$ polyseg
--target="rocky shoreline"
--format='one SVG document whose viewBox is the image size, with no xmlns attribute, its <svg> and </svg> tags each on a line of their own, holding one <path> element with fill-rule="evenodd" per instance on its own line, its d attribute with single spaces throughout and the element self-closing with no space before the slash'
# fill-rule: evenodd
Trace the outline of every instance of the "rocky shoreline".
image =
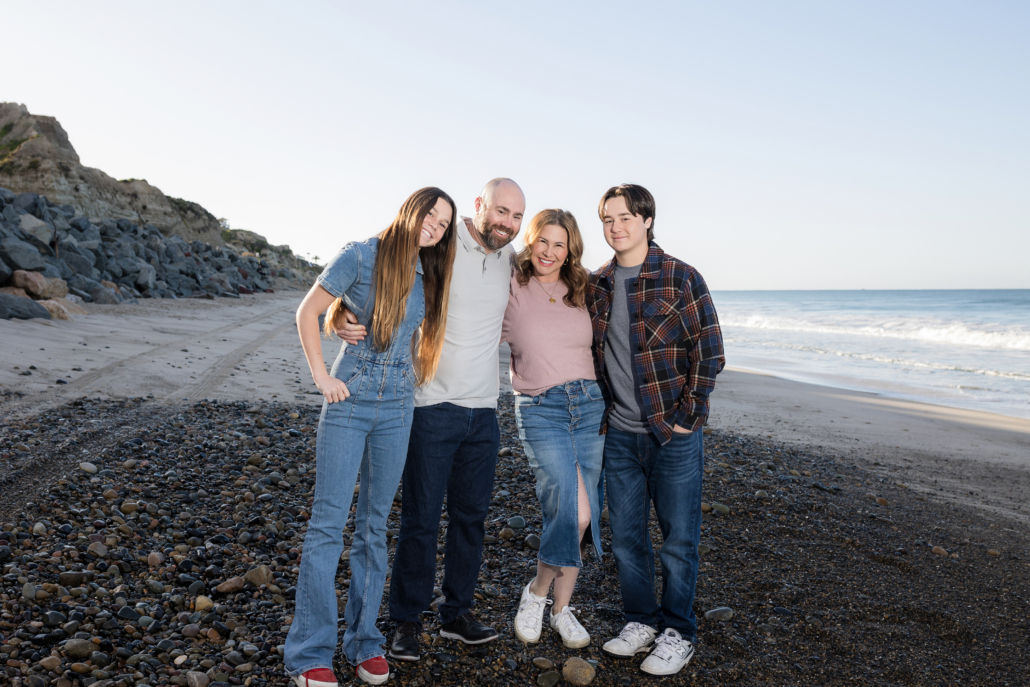
<svg viewBox="0 0 1030 687">
<path fill-rule="evenodd" d="M 216 246 L 197 240 L 188 241 L 176 233 L 165 234 L 155 225 L 111 218 L 91 219 L 81 215 L 72 204 L 52 205 L 45 196 L 34 193 L 17 194 L 0 187 L 0 319 L 20 318 L 67 319 L 69 314 L 82 314 L 81 303 L 116 304 L 143 298 L 233 297 L 280 288 L 307 288 L 317 274 L 317 266 L 292 255 L 287 246 L 272 247 L 254 232 L 227 230 L 222 234 L 226 245 Z"/>
<path fill-rule="evenodd" d="M 0 501 L 0 672 L 12 686 L 153 687 L 166 684 L 204 686 L 286 684 L 281 661 L 315 473 L 314 438 L 318 407 L 207 401 L 179 407 L 140 400 L 78 400 L 33 417 L 0 424 L 0 457 L 5 463 Z M 840 455 L 823 455 L 758 439 L 715 432 L 708 435 L 701 573 L 695 606 L 700 622 L 698 653 L 675 684 L 868 684 L 872 685 L 1025 684 L 1030 590 L 1026 536 L 975 510 L 937 503 Z M 393 662 L 391 684 L 576 684 L 617 685 L 669 683 L 640 673 L 637 660 L 620 660 L 604 655 L 599 646 L 622 626 L 617 580 L 611 554 L 587 562 L 574 603 L 593 641 L 583 650 L 567 650 L 547 632 L 539 645 L 522 646 L 509 629 L 520 589 L 533 573 L 540 519 L 532 477 L 517 439 L 509 395 L 501 403 L 502 446 L 475 613 L 503 631 L 500 641 L 472 648 L 439 639 L 436 619 L 426 614 L 422 661 L 413 665 Z M 336 580 L 342 604 L 350 578 L 346 551 Z M 339 678 L 357 684 L 353 671 L 337 655 Z M 399 521 L 400 502 L 390 517 L 390 556 Z M 392 631 L 383 609 L 381 628 Z"/>
</svg>

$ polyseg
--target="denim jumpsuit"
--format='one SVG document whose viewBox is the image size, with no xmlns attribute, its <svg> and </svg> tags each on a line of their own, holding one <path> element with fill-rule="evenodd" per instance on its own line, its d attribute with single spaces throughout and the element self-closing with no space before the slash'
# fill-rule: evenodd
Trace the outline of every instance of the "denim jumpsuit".
<svg viewBox="0 0 1030 687">
<path fill-rule="evenodd" d="M 387 570 L 386 524 L 403 470 L 412 420 L 415 380 L 412 362 L 412 339 L 425 314 L 422 268 L 418 261 L 415 282 L 407 301 L 404 320 L 394 333 L 388 351 L 374 351 L 370 325 L 375 297 L 372 275 L 379 239 L 350 243 L 327 265 L 317 282 L 334 296 L 339 297 L 371 334 L 354 346 L 342 346 L 330 373 L 347 384 L 351 395 L 341 403 L 323 403 L 317 434 L 317 462 L 314 503 L 305 538 L 296 598 L 295 616 L 285 646 L 284 661 L 287 672 L 294 676 L 315 668 L 331 668 L 338 637 L 338 616 L 335 579 L 343 548 L 342 533 L 347 523 L 356 480 L 360 479 L 350 559 L 350 584 L 345 612 L 344 654 L 353 665 L 384 654 L 381 644 L 386 640 L 376 626 Z"/>
</svg>

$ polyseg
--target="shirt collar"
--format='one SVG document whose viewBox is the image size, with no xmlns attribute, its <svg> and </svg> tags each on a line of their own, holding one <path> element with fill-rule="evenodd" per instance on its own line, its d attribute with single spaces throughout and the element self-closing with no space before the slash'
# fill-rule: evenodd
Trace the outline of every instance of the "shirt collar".
<svg viewBox="0 0 1030 687">
<path fill-rule="evenodd" d="M 640 277 L 648 279 L 657 279 L 660 274 L 664 251 L 653 241 L 651 241 L 644 261 L 641 266 Z M 617 263 L 615 256 L 598 270 L 598 277 L 612 280 Z"/>
<path fill-rule="evenodd" d="M 465 220 L 471 223 L 471 219 L 460 216 L 460 221 L 457 227 L 459 237 L 461 244 L 467 252 L 477 251 L 485 257 L 495 257 L 500 258 L 502 253 L 504 252 L 503 248 L 488 254 L 484 248 L 479 244 L 470 233 L 475 230 L 474 223 L 471 230 Z"/>
</svg>

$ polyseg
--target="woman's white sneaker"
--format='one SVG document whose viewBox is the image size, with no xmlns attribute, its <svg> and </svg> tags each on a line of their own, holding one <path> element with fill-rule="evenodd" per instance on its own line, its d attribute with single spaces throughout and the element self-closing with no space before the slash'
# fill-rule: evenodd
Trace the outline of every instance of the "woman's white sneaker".
<svg viewBox="0 0 1030 687">
<path fill-rule="evenodd" d="M 694 654 L 694 649 L 691 642 L 684 640 L 675 629 L 668 628 L 656 638 L 654 648 L 641 664 L 641 669 L 648 674 L 661 676 L 676 674 L 687 664 Z"/>
<path fill-rule="evenodd" d="M 629 657 L 643 651 L 647 651 L 655 639 L 656 631 L 649 626 L 634 622 L 630 622 L 623 629 L 618 637 L 607 642 L 603 646 L 604 651 L 617 656 Z"/>
<path fill-rule="evenodd" d="M 550 627 L 561 635 L 564 646 L 568 648 L 581 648 L 587 646 L 590 642 L 590 635 L 583 627 L 573 613 L 575 609 L 570 606 L 565 606 L 557 615 L 550 614 Z"/>
<path fill-rule="evenodd" d="M 543 615 L 547 607 L 551 602 L 545 597 L 537 596 L 530 591 L 531 581 L 522 591 L 519 608 L 516 615 L 514 624 L 516 637 L 524 643 L 536 643 L 540 641 L 542 630 Z"/>
</svg>

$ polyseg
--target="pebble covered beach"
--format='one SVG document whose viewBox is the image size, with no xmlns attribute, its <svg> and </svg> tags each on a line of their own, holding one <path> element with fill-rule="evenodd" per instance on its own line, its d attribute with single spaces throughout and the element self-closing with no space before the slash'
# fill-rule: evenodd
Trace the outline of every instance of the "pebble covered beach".
<svg viewBox="0 0 1030 687">
<path fill-rule="evenodd" d="M 294 404 L 203 401 L 188 405 L 163 405 L 143 399 L 102 400 L 85 397 L 29 417 L 7 418 L 0 428 L 0 570 L 0 677 L 13 686 L 97 687 L 286 685 L 281 650 L 294 613 L 292 601 L 314 480 L 317 406 Z M 695 606 L 700 626 L 697 654 L 674 684 L 868 684 L 873 685 L 1026 684 L 1029 595 L 1026 536 L 976 510 L 936 502 L 840 455 L 817 455 L 791 446 L 708 431 L 701 567 Z M 593 639 L 586 649 L 568 650 L 548 631 L 538 645 L 522 645 L 510 630 L 520 590 L 533 573 L 541 523 L 532 476 L 517 438 L 510 396 L 502 396 L 499 412 L 503 437 L 474 613 L 502 631 L 499 641 L 472 648 L 440 638 L 433 613 L 425 614 L 421 662 L 391 662 L 391 685 L 672 684 L 641 673 L 636 660 L 605 656 L 600 646 L 623 625 L 612 554 L 587 559 L 573 603 Z M 346 548 L 337 578 L 340 604 L 346 601 L 349 573 Z M 389 521 L 390 557 L 402 507 L 398 499 Z M 343 682 L 359 683 L 338 653 L 337 674 Z M 393 631 L 383 604 L 380 626 L 388 636 Z M 656 527 L 651 533 L 656 553 L 662 540 Z"/>
</svg>

